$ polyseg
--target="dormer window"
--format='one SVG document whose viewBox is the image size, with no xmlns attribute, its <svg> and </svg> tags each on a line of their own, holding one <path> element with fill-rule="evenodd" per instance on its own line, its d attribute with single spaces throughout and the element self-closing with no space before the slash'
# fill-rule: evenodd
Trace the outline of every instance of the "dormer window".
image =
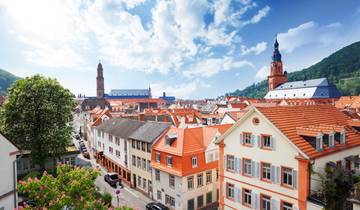
<svg viewBox="0 0 360 210">
<path fill-rule="evenodd" d="M 323 135 L 324 134 L 320 133 L 316 136 L 316 150 L 318 151 L 322 151 L 323 149 Z"/>
<path fill-rule="evenodd" d="M 192 168 L 196 168 L 198 165 L 198 157 L 192 157 Z"/>
<path fill-rule="evenodd" d="M 171 146 L 173 143 L 177 138 L 177 133 L 172 132 L 170 133 L 169 134 L 165 136 L 165 142 L 166 146 Z"/>
<path fill-rule="evenodd" d="M 335 133 L 333 132 L 332 131 L 329 135 L 329 147 L 334 147 Z"/>
<path fill-rule="evenodd" d="M 342 144 L 346 144 L 346 134 L 345 129 L 343 129 L 340 134 L 340 143 Z"/>
</svg>

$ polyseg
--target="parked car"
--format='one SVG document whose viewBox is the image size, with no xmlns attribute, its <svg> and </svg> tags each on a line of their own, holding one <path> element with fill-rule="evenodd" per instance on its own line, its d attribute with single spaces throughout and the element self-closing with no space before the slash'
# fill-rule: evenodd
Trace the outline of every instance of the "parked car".
<svg viewBox="0 0 360 210">
<path fill-rule="evenodd" d="M 146 206 L 146 210 L 169 210 L 169 208 L 162 204 L 157 202 L 150 202 L 152 203 L 148 203 Z"/>
<path fill-rule="evenodd" d="M 116 187 L 118 182 L 119 182 L 119 178 L 117 174 L 115 173 L 109 173 L 104 176 L 104 181 L 110 184 L 111 186 Z"/>
</svg>

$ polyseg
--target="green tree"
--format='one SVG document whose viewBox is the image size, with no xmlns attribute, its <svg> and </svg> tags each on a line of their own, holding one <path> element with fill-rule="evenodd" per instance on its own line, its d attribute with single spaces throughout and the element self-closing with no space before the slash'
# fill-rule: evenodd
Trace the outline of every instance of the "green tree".
<svg viewBox="0 0 360 210">
<path fill-rule="evenodd" d="M 71 138 L 71 130 L 70 123 L 72 119 L 72 112 L 75 107 L 75 102 L 70 91 L 62 87 L 56 80 L 38 75 L 16 81 L 9 90 L 8 98 L 1 111 L 1 129 L 9 138 L 13 140 L 24 150 L 30 150 L 31 156 L 33 162 L 40 165 L 41 169 L 45 170 L 45 163 L 48 158 L 54 158 L 58 157 L 65 152 Z"/>
<path fill-rule="evenodd" d="M 35 178 L 35 179 L 30 178 L 26 181 L 20 181 L 18 188 L 20 193 L 24 194 L 31 200 L 35 201 L 36 206 L 32 207 L 25 205 L 25 209 L 43 209 L 54 210 L 63 209 L 65 206 L 75 210 L 103 210 L 108 209 L 108 204 L 105 203 L 102 197 L 98 192 L 94 184 L 96 178 L 100 175 L 99 171 L 89 168 L 74 168 L 70 165 L 57 165 L 57 176 L 55 177 L 45 172 L 40 179 Z M 131 209 L 124 207 L 123 208 L 119 208 L 119 210 L 126 209 Z"/>
</svg>

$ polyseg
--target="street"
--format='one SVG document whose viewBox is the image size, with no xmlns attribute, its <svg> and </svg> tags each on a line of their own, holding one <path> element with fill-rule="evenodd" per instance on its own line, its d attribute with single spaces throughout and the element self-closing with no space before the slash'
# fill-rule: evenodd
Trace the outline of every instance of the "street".
<svg viewBox="0 0 360 210">
<path fill-rule="evenodd" d="M 110 193 L 113 197 L 112 201 L 112 205 L 115 207 L 121 206 L 125 206 L 133 208 L 135 210 L 145 210 L 145 205 L 153 201 L 135 190 L 130 188 L 125 185 L 121 189 L 118 185 L 117 189 L 112 187 L 104 181 L 104 176 L 106 172 L 100 165 L 96 163 L 95 159 L 92 156 L 90 160 L 85 158 L 84 158 L 82 154 L 78 154 L 78 165 L 85 167 L 89 167 L 90 166 L 94 168 L 99 168 L 101 171 L 101 175 L 96 179 L 95 184 L 99 189 L 101 193 L 106 192 Z M 118 188 L 120 190 L 119 199 L 119 203 L 115 192 Z M 76 147 L 79 148 L 78 141 L 74 139 L 73 141 Z M 86 141 L 85 144 L 86 146 Z"/>
</svg>

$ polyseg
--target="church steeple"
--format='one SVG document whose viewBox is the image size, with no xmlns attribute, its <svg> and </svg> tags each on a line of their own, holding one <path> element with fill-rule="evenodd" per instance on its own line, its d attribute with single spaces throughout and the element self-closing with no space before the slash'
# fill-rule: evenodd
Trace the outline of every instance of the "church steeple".
<svg viewBox="0 0 360 210">
<path fill-rule="evenodd" d="M 103 98 L 104 96 L 104 85 L 103 68 L 101 62 L 101 60 L 99 60 L 99 63 L 97 69 L 97 79 L 96 77 L 97 85 L 97 98 Z"/>
<path fill-rule="evenodd" d="M 281 55 L 279 51 L 279 44 L 276 37 L 274 44 L 274 51 L 272 57 L 271 69 L 270 74 L 268 77 L 268 87 L 269 91 L 274 89 L 280 85 L 286 82 L 287 82 L 287 75 L 286 70 L 284 73 L 283 70 L 283 66 L 281 58 Z"/>
</svg>

